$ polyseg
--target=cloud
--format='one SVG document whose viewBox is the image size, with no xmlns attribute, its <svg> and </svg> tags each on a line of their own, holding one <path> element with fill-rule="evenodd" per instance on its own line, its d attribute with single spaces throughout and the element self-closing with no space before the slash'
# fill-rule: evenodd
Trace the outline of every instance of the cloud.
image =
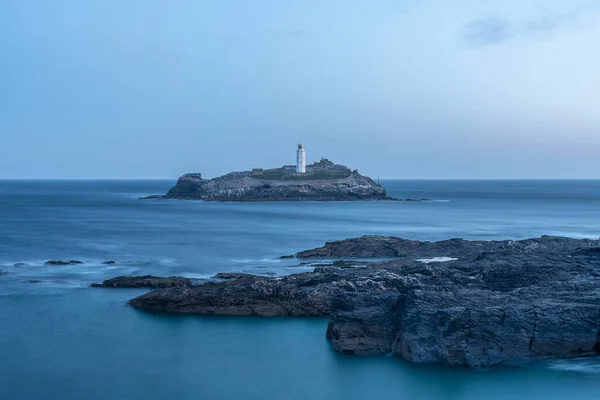
<svg viewBox="0 0 600 400">
<path fill-rule="evenodd" d="M 508 19 L 500 17 L 489 17 L 491 18 L 476 20 L 472 21 L 464 25 L 462 35 L 464 41 L 473 46 L 479 47 L 502 43 L 511 39 L 518 33 L 517 29 Z"/>
<path fill-rule="evenodd" d="M 524 26 L 524 30 L 528 33 L 540 33 L 549 32 L 555 30 L 563 22 L 568 19 L 565 17 L 561 17 L 554 15 L 547 15 L 536 20 L 526 21 Z"/>
<path fill-rule="evenodd" d="M 600 6 L 582 7 L 561 13 L 556 13 L 547 9 L 543 9 L 543 15 L 533 19 L 512 21 L 505 17 L 497 16 L 473 20 L 463 25 L 461 37 L 464 42 L 473 47 L 481 47 L 500 44 L 518 37 L 544 38 L 552 34 L 570 32 L 577 30 L 593 28 L 598 23 L 590 24 L 589 19 L 599 14 Z"/>
</svg>

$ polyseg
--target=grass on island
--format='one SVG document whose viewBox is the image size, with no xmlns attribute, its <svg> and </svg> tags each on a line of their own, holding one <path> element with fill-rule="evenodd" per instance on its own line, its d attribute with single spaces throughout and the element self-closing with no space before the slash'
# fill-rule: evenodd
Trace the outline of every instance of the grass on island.
<svg viewBox="0 0 600 400">
<path fill-rule="evenodd" d="M 288 180 L 292 181 L 313 180 L 334 180 L 347 178 L 351 175 L 349 173 L 341 172 L 324 172 L 310 173 L 299 175 L 294 174 L 286 173 L 282 171 L 266 171 L 261 174 L 252 174 L 253 178 L 264 180 Z"/>
</svg>

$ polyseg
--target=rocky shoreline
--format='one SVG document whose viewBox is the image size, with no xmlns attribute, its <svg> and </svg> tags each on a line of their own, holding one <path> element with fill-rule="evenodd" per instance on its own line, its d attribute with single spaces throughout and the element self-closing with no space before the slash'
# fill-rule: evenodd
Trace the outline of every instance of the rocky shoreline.
<svg viewBox="0 0 600 400">
<path fill-rule="evenodd" d="M 307 201 L 345 201 L 368 200 L 396 200 L 386 195 L 386 190 L 370 178 L 362 175 L 356 170 L 352 170 L 345 166 L 336 164 L 326 159 L 307 166 L 307 172 L 301 174 L 290 171 L 285 167 L 263 170 L 234 172 L 212 179 L 204 179 L 200 173 L 191 173 L 181 176 L 174 187 L 165 195 L 155 195 L 146 197 L 142 199 L 174 199 L 231 202 Z"/>
<path fill-rule="evenodd" d="M 378 236 L 364 237 L 328 243 L 321 248 L 301 252 L 293 256 L 301 260 L 315 260 L 321 264 L 312 271 L 278 278 L 241 274 L 222 274 L 215 280 L 200 284 L 185 278 L 121 277 L 97 285 L 103 287 L 141 287 L 160 288 L 132 299 L 129 304 L 145 311 L 206 315 L 289 316 L 329 316 L 326 335 L 336 351 L 347 354 L 364 355 L 393 354 L 410 362 L 421 364 L 444 364 L 452 366 L 486 367 L 503 364 L 519 364 L 535 360 L 595 356 L 600 354 L 600 241 L 545 236 L 540 238 L 517 241 L 472 241 L 454 239 L 437 242 L 425 242 Z M 352 258 L 389 258 L 384 261 L 352 264 Z"/>
</svg>

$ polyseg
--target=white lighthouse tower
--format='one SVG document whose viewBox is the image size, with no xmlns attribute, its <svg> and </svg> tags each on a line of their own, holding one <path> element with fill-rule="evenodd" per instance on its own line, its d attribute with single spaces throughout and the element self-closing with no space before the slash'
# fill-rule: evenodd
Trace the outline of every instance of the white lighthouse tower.
<svg viewBox="0 0 600 400">
<path fill-rule="evenodd" d="M 304 146 L 305 145 L 301 143 L 299 145 L 298 143 L 297 157 L 296 173 L 306 173 L 306 154 Z"/>
</svg>

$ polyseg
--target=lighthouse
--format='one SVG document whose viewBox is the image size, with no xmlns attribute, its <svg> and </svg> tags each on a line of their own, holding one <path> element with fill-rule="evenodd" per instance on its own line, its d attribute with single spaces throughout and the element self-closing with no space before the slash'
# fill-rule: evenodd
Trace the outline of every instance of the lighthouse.
<svg viewBox="0 0 600 400">
<path fill-rule="evenodd" d="M 304 144 L 300 143 L 299 145 L 298 143 L 297 155 L 297 159 L 296 172 L 299 173 L 306 173 L 306 154 L 304 146 Z"/>
</svg>

